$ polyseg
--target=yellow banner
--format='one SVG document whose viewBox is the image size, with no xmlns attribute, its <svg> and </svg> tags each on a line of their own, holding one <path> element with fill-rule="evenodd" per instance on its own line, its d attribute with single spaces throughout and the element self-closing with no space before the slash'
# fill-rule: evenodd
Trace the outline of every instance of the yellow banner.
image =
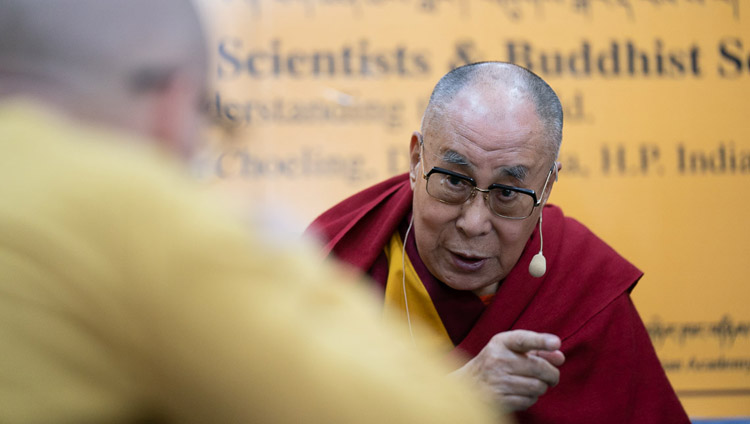
<svg viewBox="0 0 750 424">
<path fill-rule="evenodd" d="M 213 58 L 208 113 L 216 123 L 201 162 L 203 172 L 238 203 L 269 208 L 289 222 L 294 232 L 300 232 L 315 216 L 345 196 L 408 168 L 408 138 L 418 127 L 430 91 L 440 77 L 455 66 L 482 60 L 510 61 L 529 68 L 549 82 L 562 98 L 566 116 L 561 158 L 563 169 L 551 199 L 571 216 L 578 218 L 646 273 L 633 296 L 669 376 L 691 416 L 712 417 L 750 415 L 750 288 L 750 222 L 745 217 L 750 201 L 750 7 L 739 0 L 204 0 Z"/>
</svg>

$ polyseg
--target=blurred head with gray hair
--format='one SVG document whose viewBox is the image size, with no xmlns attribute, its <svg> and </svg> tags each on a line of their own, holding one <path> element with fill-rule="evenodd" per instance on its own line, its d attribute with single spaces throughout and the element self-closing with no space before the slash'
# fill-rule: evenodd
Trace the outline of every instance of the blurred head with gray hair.
<svg viewBox="0 0 750 424">
<path fill-rule="evenodd" d="M 206 75 L 206 53 L 204 37 L 196 10 L 190 0 L 0 0 L 0 101 L 10 97 L 30 97 L 53 107 L 75 118 L 131 132 L 152 140 L 171 152 L 184 156 L 190 155 L 197 134 L 198 110 Z"/>
</svg>

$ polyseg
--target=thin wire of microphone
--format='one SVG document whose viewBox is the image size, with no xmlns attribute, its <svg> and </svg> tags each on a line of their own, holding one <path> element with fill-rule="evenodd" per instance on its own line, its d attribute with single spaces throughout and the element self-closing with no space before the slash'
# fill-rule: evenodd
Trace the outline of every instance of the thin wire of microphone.
<svg viewBox="0 0 750 424">
<path fill-rule="evenodd" d="M 402 249 L 402 286 L 404 298 L 406 316 L 410 335 L 413 344 L 416 345 L 415 339 L 413 333 L 408 303 L 407 293 L 405 279 L 406 270 L 405 263 L 405 251 L 408 238 L 410 232 L 413 224 L 414 218 L 412 214 L 412 216 L 409 225 L 405 234 Z"/>
</svg>

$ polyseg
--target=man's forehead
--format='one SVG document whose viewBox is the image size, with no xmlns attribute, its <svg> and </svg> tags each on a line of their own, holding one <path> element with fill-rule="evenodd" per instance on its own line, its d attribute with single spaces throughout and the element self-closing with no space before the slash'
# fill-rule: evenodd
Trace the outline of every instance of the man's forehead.
<svg viewBox="0 0 750 424">
<path fill-rule="evenodd" d="M 442 140 L 459 142 L 463 139 L 471 142 L 489 151 L 501 148 L 508 144 L 512 144 L 532 142 L 537 138 L 543 137 L 544 131 L 544 126 L 533 102 L 525 99 L 508 101 L 484 95 L 482 102 L 463 102 L 457 99 L 432 113 L 424 128 L 425 132 L 434 136 L 440 136 Z"/>
<path fill-rule="evenodd" d="M 442 163 L 449 164 L 469 169 L 476 169 L 482 167 L 481 163 L 478 164 L 459 152 L 449 147 L 437 154 Z M 493 173 L 499 176 L 509 176 L 521 181 L 525 180 L 528 175 L 530 170 L 528 165 L 523 164 L 500 164 L 496 166 L 493 166 Z"/>
<path fill-rule="evenodd" d="M 428 150 L 444 164 L 451 164 L 467 170 L 490 170 L 496 176 L 508 175 L 521 180 L 545 166 L 547 161 L 547 153 L 544 128 L 532 101 L 513 86 L 498 85 L 490 86 L 474 86 L 466 88 L 449 102 L 435 109 L 424 127 Z"/>
</svg>

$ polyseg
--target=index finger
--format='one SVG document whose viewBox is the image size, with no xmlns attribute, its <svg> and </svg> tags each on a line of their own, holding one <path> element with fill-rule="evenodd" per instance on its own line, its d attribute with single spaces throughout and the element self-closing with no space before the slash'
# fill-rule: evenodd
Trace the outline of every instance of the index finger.
<svg viewBox="0 0 750 424">
<path fill-rule="evenodd" d="M 500 334 L 503 342 L 508 349 L 517 353 L 526 353 L 532 350 L 540 350 L 553 351 L 559 349 L 561 345 L 561 341 L 556 335 L 545 333 L 541 333 L 525 330 L 515 330 Z"/>
</svg>

